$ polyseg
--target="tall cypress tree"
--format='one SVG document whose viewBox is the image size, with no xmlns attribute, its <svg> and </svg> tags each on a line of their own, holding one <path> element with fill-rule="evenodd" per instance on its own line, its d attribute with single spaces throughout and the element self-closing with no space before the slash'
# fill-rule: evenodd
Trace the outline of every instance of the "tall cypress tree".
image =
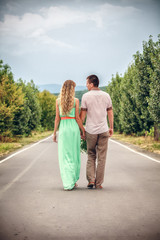
<svg viewBox="0 0 160 240">
<path fill-rule="evenodd" d="M 160 125 L 160 35 L 158 35 L 158 41 L 154 43 L 152 40 L 152 38 L 150 38 L 148 44 L 150 48 L 151 54 L 150 53 L 151 59 L 151 64 L 152 65 L 148 66 L 148 71 L 150 75 L 150 84 L 149 97 L 147 98 L 148 104 L 148 109 L 154 123 L 154 136 L 155 140 L 158 140 L 159 139 Z"/>
<path fill-rule="evenodd" d="M 115 77 L 113 75 L 111 81 L 107 87 L 106 86 L 106 91 L 110 94 L 112 101 L 113 108 L 114 114 L 114 127 L 115 131 L 123 132 L 122 131 L 122 126 L 120 120 L 120 113 L 121 109 L 120 105 L 121 99 L 121 83 L 122 79 L 119 75 L 118 72 Z"/>
</svg>

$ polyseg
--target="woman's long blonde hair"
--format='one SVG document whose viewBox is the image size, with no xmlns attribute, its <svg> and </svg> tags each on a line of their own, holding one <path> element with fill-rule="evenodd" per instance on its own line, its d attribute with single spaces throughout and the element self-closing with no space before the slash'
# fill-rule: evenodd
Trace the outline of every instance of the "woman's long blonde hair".
<svg viewBox="0 0 160 240">
<path fill-rule="evenodd" d="M 62 114 L 63 115 L 68 115 L 73 107 L 74 105 L 75 88 L 76 84 L 74 81 L 70 80 L 66 80 L 63 85 L 61 89 L 60 98 L 60 103 Z"/>
</svg>

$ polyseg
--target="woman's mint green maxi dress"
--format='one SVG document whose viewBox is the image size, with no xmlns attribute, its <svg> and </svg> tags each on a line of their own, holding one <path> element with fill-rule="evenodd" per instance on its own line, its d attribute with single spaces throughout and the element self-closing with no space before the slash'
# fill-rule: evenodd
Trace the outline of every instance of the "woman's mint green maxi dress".
<svg viewBox="0 0 160 240">
<path fill-rule="evenodd" d="M 80 172 L 80 164 L 81 166 L 80 157 L 80 132 L 79 127 L 75 119 L 66 119 L 64 120 L 60 120 L 59 132 L 58 141 L 58 151 L 59 161 L 60 171 L 64 189 L 70 189 L 74 188 L 76 182 L 78 181 Z M 70 112 L 67 116 L 71 117 L 75 117 L 75 98 L 74 100 L 74 106 L 71 110 Z M 61 114 L 61 108 L 59 104 L 59 107 L 60 117 L 65 117 L 65 116 Z"/>
</svg>

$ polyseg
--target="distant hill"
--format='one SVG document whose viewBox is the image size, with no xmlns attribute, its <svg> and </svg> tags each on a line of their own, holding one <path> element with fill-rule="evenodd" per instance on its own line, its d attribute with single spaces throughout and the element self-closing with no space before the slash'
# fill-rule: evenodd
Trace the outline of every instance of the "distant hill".
<svg viewBox="0 0 160 240">
<path fill-rule="evenodd" d="M 52 93 L 59 93 L 61 89 L 62 85 L 60 84 L 45 84 L 43 85 L 38 85 L 39 91 L 42 92 L 43 90 L 47 90 Z M 79 91 L 86 89 L 86 86 L 76 86 L 76 89 L 74 90 Z"/>
<path fill-rule="evenodd" d="M 81 99 L 83 94 L 87 92 L 89 90 L 84 90 L 82 91 L 76 91 L 75 93 L 75 97 L 79 99 L 79 100 L 81 104 Z M 101 87 L 99 88 L 103 91 L 106 91 L 106 87 Z"/>
<path fill-rule="evenodd" d="M 85 90 L 77 91 L 75 91 L 75 97 L 79 99 L 79 100 L 81 104 L 82 95 L 88 91 L 86 88 Z M 106 91 L 106 87 L 104 86 L 99 88 L 103 91 Z M 60 94 L 58 93 L 54 93 L 54 95 L 58 96 Z"/>
</svg>

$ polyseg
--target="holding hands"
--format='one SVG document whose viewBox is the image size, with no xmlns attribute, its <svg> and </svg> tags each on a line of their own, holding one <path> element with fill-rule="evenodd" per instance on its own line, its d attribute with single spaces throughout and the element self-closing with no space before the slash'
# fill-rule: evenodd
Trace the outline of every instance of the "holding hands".
<svg viewBox="0 0 160 240">
<path fill-rule="evenodd" d="M 84 130 L 83 128 L 83 131 L 81 133 L 81 139 L 86 140 L 85 128 Z"/>
</svg>

